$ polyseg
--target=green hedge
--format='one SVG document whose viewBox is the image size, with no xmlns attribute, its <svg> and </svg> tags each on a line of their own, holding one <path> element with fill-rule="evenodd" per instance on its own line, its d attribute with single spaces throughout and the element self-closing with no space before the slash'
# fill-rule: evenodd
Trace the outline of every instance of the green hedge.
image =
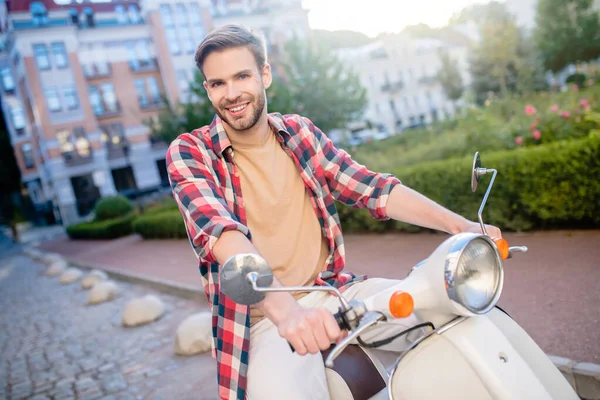
<svg viewBox="0 0 600 400">
<path fill-rule="evenodd" d="M 600 226 L 600 148 L 600 137 L 593 133 L 587 138 L 513 150 L 480 154 L 484 167 L 497 169 L 498 173 L 483 215 L 485 222 L 499 226 L 503 230 L 517 231 L 550 228 L 584 228 Z M 492 174 L 484 176 L 477 191 L 473 193 L 470 188 L 470 175 L 472 164 L 472 156 L 420 164 L 391 171 L 408 186 L 455 212 L 476 221 L 478 209 Z M 344 232 L 416 231 L 420 228 L 395 221 L 380 222 L 375 220 L 365 211 L 338 205 Z"/>
<path fill-rule="evenodd" d="M 140 217 L 134 222 L 133 227 L 134 232 L 138 233 L 145 239 L 162 239 L 187 238 L 187 234 L 181 213 L 177 210 L 173 211 L 167 211 L 159 214 L 151 215 L 145 215 Z"/>
<path fill-rule="evenodd" d="M 132 224 L 136 216 L 132 214 L 127 216 L 119 218 L 107 220 L 87 222 L 71 225 L 66 228 L 66 232 L 71 239 L 112 239 L 128 235 L 133 233 Z"/>
<path fill-rule="evenodd" d="M 101 199 L 96 203 L 95 210 L 95 221 L 101 221 L 124 217 L 132 212 L 134 208 L 131 202 L 125 196 L 119 195 L 109 196 Z"/>
</svg>

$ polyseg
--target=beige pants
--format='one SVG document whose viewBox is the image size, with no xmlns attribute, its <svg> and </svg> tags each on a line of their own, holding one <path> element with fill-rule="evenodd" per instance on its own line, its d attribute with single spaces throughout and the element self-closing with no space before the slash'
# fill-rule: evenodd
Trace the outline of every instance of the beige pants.
<svg viewBox="0 0 600 400">
<path fill-rule="evenodd" d="M 329 399 L 324 363 L 321 354 L 307 354 L 302 356 L 292 352 L 287 341 L 278 335 L 277 328 L 265 317 L 251 328 L 248 375 L 248 399 L 253 400 L 316 400 Z M 353 284 L 343 294 L 347 300 L 358 299 L 363 300 L 402 281 L 379 278 L 370 278 L 364 281 Z M 386 338 L 417 324 L 414 315 L 404 319 L 390 321 L 379 325 L 360 336 L 366 342 Z M 304 307 L 325 307 L 335 313 L 340 305 L 336 296 L 323 292 L 313 292 L 300 299 L 299 304 Z M 391 351 L 400 351 L 408 346 L 407 340 L 403 337 L 379 349 Z"/>
</svg>

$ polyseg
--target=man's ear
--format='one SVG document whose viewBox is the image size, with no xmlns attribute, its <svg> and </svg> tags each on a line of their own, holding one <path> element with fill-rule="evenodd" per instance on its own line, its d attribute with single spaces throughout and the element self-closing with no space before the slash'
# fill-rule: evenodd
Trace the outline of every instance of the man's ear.
<svg viewBox="0 0 600 400">
<path fill-rule="evenodd" d="M 210 93 L 208 89 L 208 85 L 206 81 L 203 81 L 203 86 L 207 94 L 207 98 L 208 97 L 211 102 L 212 100 L 210 98 Z"/>
<path fill-rule="evenodd" d="M 265 64 L 262 69 L 262 77 L 263 85 L 265 89 L 269 88 L 272 83 L 272 78 L 271 67 L 269 63 L 265 63 Z"/>
</svg>

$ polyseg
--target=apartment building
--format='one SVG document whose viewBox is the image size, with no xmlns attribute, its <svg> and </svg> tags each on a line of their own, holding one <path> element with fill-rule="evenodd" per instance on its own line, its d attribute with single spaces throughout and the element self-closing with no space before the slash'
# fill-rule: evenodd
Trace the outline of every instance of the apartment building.
<svg viewBox="0 0 600 400">
<path fill-rule="evenodd" d="M 130 195 L 153 191 L 168 184 L 165 162 L 166 144 L 152 137 L 146 121 L 153 121 L 165 106 L 164 98 L 174 104 L 188 99 L 190 82 L 196 69 L 193 58 L 196 47 L 210 29 L 234 21 L 264 32 L 270 52 L 276 57 L 286 36 L 294 34 L 305 34 L 308 30 L 308 22 L 300 0 L 176 0 L 116 0 L 105 2 L 82 0 L 31 1 L 9 0 L 0 5 L 0 94 L 2 98 L 2 109 L 27 195 L 39 213 L 53 213 L 66 225 L 86 219 L 98 198 L 119 193 Z"/>
<path fill-rule="evenodd" d="M 420 126 L 451 117 L 454 113 L 454 106 L 451 100 L 447 98 L 436 76 L 441 66 L 439 56 L 440 49 L 446 51 L 457 64 L 465 87 L 471 82 L 468 67 L 468 57 L 471 39 L 466 33 L 473 31 L 467 27 L 456 28 L 456 34 L 449 40 L 426 39 L 418 39 L 405 34 L 396 34 L 384 35 L 374 42 L 364 46 L 338 50 L 338 56 L 354 69 L 367 91 L 368 105 L 363 119 L 382 126 L 390 133 L 397 133 L 404 129 Z"/>
</svg>

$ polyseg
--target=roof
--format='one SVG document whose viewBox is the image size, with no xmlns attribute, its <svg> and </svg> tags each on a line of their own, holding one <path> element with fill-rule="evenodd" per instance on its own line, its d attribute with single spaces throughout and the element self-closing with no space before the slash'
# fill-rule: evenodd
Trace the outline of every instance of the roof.
<svg viewBox="0 0 600 400">
<path fill-rule="evenodd" d="M 120 4 L 125 5 L 137 5 L 139 8 L 139 0 L 114 0 L 100 3 L 96 1 L 85 0 L 81 2 L 72 0 L 68 2 L 69 0 L 60 1 L 60 4 L 56 4 L 55 0 L 38 0 L 37 2 L 43 4 L 48 11 L 57 10 L 67 10 L 73 8 L 77 9 L 79 13 L 85 8 L 90 8 L 95 12 L 113 12 L 116 5 Z M 9 13 L 20 12 L 29 12 L 32 1 L 22 0 L 6 0 L 7 9 Z"/>
</svg>

